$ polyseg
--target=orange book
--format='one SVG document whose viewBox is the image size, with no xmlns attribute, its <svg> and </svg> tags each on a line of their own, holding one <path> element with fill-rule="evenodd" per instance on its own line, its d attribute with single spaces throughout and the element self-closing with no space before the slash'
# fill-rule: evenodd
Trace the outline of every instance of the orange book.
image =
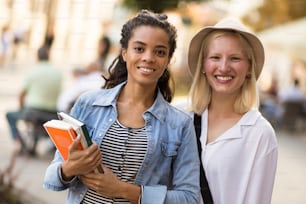
<svg viewBox="0 0 306 204">
<path fill-rule="evenodd" d="M 63 159 L 66 160 L 68 159 L 68 155 L 69 151 L 68 149 L 71 144 L 77 136 L 77 135 L 72 125 L 60 120 L 50 120 L 43 125 L 49 136 L 56 147 L 60 153 Z M 81 144 L 78 147 L 79 150 L 83 150 L 83 148 Z"/>
<path fill-rule="evenodd" d="M 58 112 L 58 115 L 59 119 L 72 125 L 74 129 L 77 134 L 81 135 L 81 143 L 84 149 L 85 149 L 93 144 L 87 128 L 86 124 L 79 120 L 64 112 Z M 99 165 L 96 170 L 96 172 L 104 173 L 103 169 L 101 165 Z"/>
</svg>

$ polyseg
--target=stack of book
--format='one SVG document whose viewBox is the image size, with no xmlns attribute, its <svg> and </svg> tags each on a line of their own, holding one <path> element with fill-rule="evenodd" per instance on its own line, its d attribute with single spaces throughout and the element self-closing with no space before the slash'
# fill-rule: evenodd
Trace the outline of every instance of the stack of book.
<svg viewBox="0 0 306 204">
<path fill-rule="evenodd" d="M 64 112 L 59 112 L 58 115 L 59 119 L 53 119 L 43 124 L 44 127 L 52 141 L 64 160 L 68 160 L 69 147 L 76 137 L 79 135 L 81 136 L 81 142 L 77 149 L 83 150 L 92 145 L 92 141 L 90 136 L 88 132 L 86 124 L 79 120 Z M 96 172 L 104 173 L 103 170 L 102 165 L 99 165 Z"/>
</svg>

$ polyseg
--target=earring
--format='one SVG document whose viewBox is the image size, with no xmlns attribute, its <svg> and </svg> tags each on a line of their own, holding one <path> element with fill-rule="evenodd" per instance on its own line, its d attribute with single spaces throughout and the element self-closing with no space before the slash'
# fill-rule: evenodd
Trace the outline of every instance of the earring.
<svg viewBox="0 0 306 204">
<path fill-rule="evenodd" d="M 207 73 L 205 71 L 201 71 L 203 72 L 201 73 L 205 75 Z"/>
</svg>

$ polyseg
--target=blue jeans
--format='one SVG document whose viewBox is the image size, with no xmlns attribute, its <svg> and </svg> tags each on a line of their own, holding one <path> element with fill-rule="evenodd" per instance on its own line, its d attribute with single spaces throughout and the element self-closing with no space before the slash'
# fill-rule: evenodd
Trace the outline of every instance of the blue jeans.
<svg viewBox="0 0 306 204">
<path fill-rule="evenodd" d="M 21 143 L 22 147 L 27 149 L 27 148 L 23 140 L 22 140 L 20 132 L 17 125 L 19 120 L 23 120 L 29 122 L 33 124 L 32 136 L 33 142 L 33 147 L 32 145 L 30 152 L 31 150 L 34 154 L 36 148 L 37 142 L 42 131 L 45 133 L 42 124 L 47 121 L 52 119 L 56 119 L 57 117 L 56 111 L 48 111 L 39 109 L 31 108 L 24 108 L 17 111 L 11 111 L 6 113 L 7 121 L 8 121 L 11 134 L 13 140 L 17 141 L 17 140 Z"/>
<path fill-rule="evenodd" d="M 12 138 L 15 140 L 17 140 L 20 136 L 20 134 L 18 130 L 17 125 L 18 120 L 20 120 L 21 119 L 23 114 L 22 111 L 23 110 L 18 110 L 20 111 L 15 111 L 7 112 L 6 115 L 7 121 L 8 121 L 11 134 Z"/>
</svg>

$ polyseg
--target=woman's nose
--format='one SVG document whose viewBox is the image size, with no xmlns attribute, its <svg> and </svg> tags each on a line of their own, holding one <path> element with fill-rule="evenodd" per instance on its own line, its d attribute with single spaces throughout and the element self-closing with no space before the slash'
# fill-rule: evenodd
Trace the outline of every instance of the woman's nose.
<svg viewBox="0 0 306 204">
<path fill-rule="evenodd" d="M 147 51 L 143 53 L 142 60 L 148 62 L 153 62 L 155 58 L 154 53 L 149 51 Z"/>
<path fill-rule="evenodd" d="M 230 70 L 230 65 L 228 61 L 229 60 L 223 59 L 221 61 L 220 59 L 219 68 L 220 70 L 225 72 Z"/>
</svg>

